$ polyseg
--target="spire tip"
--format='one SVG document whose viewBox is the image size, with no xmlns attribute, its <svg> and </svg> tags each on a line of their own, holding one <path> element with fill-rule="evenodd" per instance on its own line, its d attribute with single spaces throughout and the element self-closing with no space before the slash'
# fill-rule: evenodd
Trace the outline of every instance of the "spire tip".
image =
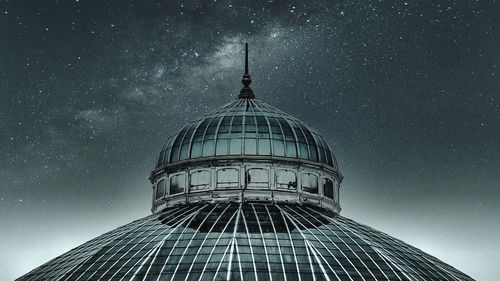
<svg viewBox="0 0 500 281">
<path fill-rule="evenodd" d="M 248 43 L 245 43 L 245 57 L 244 70 L 244 74 L 242 80 L 244 87 L 242 88 L 238 97 L 241 98 L 246 98 L 251 99 L 255 98 L 255 94 L 254 96 L 253 91 L 249 86 L 252 81 L 249 74 L 248 65 Z"/>
</svg>

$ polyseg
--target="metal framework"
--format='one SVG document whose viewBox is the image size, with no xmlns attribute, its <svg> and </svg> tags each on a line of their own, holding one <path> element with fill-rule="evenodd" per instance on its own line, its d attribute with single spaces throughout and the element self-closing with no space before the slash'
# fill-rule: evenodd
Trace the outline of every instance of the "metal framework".
<svg viewBox="0 0 500 281">
<path fill-rule="evenodd" d="M 316 280 L 473 280 L 466 275 L 433 257 L 390 236 L 321 208 L 302 204 L 240 203 L 198 203 L 172 207 L 119 228 L 88 242 L 26 275 L 18 280 Z"/>
</svg>

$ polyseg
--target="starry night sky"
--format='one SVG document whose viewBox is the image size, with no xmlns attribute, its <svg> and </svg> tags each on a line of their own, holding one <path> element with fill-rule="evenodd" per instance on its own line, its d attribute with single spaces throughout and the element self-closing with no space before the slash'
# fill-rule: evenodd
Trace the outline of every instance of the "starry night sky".
<svg viewBox="0 0 500 281">
<path fill-rule="evenodd" d="M 0 280 L 10 280 L 100 234 L 148 214 L 150 209 L 151 188 L 147 178 L 167 137 L 186 122 L 236 98 L 241 87 L 244 42 L 249 42 L 252 86 L 257 97 L 310 124 L 330 140 L 345 178 L 341 188 L 342 215 L 388 233 L 422 249 L 480 280 L 497 280 L 500 254 L 500 2 L 494 0 L 468 1 L 421 0 L 393 1 L 257 1 L 117 1 L 78 0 L 56 1 L 1 0 L 0 7 L 0 252 Z"/>
</svg>

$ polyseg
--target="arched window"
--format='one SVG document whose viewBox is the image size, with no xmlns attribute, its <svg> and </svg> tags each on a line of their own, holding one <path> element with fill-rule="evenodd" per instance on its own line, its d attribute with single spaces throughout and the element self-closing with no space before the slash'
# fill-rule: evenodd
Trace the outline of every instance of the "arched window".
<svg viewBox="0 0 500 281">
<path fill-rule="evenodd" d="M 217 175 L 217 188 L 238 188 L 239 186 L 239 172 L 237 169 L 233 168 L 228 168 L 224 169 L 218 170 Z"/>
<path fill-rule="evenodd" d="M 184 193 L 185 187 L 185 178 L 184 174 L 178 174 L 180 175 L 175 175 L 170 178 L 170 194 L 168 195 L 173 195 L 177 194 Z"/>
<path fill-rule="evenodd" d="M 259 168 L 252 168 L 247 171 L 246 179 L 247 187 L 252 187 L 267 188 L 269 185 L 269 175 L 268 170 Z"/>
<path fill-rule="evenodd" d="M 276 173 L 276 184 L 277 188 L 286 189 L 294 189 L 294 191 L 297 187 L 297 178 L 295 173 L 291 171 L 287 170 L 278 170 Z"/>
<path fill-rule="evenodd" d="M 324 178 L 323 181 L 323 195 L 328 198 L 333 199 L 334 199 L 334 185 L 332 180 L 328 178 Z"/>
<path fill-rule="evenodd" d="M 306 173 L 302 174 L 302 187 L 303 191 L 314 194 L 318 194 L 318 180 L 317 176 L 314 175 L 309 173 Z"/>
<path fill-rule="evenodd" d="M 194 191 L 208 188 L 210 185 L 210 175 L 209 171 L 203 170 L 201 171 L 196 171 L 191 174 L 190 183 L 190 190 Z"/>
<path fill-rule="evenodd" d="M 162 179 L 157 183 L 156 187 L 156 191 L 155 198 L 157 200 L 161 198 L 165 195 L 166 187 L 166 181 L 163 179 Z"/>
</svg>

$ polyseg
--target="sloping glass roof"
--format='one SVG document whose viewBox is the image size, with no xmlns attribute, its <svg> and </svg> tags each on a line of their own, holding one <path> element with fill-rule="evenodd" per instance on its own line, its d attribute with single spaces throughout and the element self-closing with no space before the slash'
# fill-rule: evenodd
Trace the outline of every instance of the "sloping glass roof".
<svg viewBox="0 0 500 281">
<path fill-rule="evenodd" d="M 316 162 L 330 166 L 337 170 L 336 161 L 328 142 L 312 128 L 299 120 L 257 99 L 240 98 L 185 125 L 181 130 L 171 136 L 164 145 L 157 163 L 157 168 L 164 165 L 192 159 L 198 159 L 214 157 L 243 156 L 279 157 Z"/>
<path fill-rule="evenodd" d="M 307 205 L 289 204 L 223 203 L 219 204 L 195 204 L 173 207 L 123 226 L 96 238 L 35 269 L 18 280 L 236 280 L 438 280 L 474 280 L 468 276 L 422 251 L 388 235 L 323 209 Z"/>
</svg>

